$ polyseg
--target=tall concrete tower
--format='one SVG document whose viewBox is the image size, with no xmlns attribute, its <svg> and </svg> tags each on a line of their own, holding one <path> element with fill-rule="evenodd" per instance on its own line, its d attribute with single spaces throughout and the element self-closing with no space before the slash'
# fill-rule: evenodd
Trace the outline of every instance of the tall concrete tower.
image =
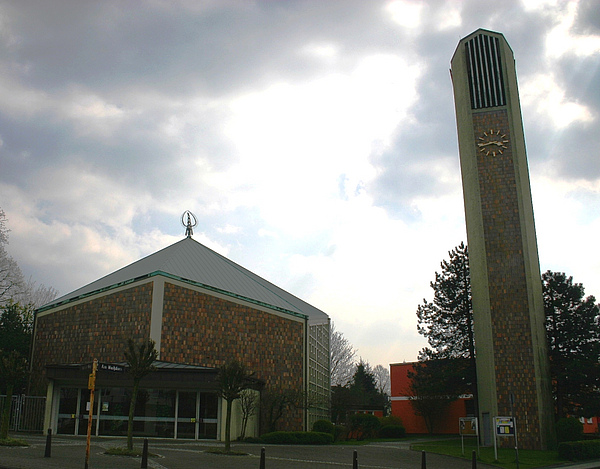
<svg viewBox="0 0 600 469">
<path fill-rule="evenodd" d="M 493 417 L 515 415 L 519 448 L 544 449 L 553 446 L 554 428 L 541 280 L 526 151 L 513 52 L 502 34 L 480 29 L 460 41 L 451 62 L 451 70 L 454 92 L 472 285 L 480 422 L 484 444 L 493 442 Z"/>
</svg>

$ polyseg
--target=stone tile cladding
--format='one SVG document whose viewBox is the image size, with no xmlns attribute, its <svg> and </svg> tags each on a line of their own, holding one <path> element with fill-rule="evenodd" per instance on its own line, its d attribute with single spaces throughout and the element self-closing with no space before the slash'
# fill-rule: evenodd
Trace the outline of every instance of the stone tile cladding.
<svg viewBox="0 0 600 469">
<path fill-rule="evenodd" d="M 485 152 L 477 151 L 477 159 L 487 260 L 496 378 L 499 414 L 503 416 L 510 415 L 509 393 L 516 395 L 514 408 L 517 419 L 520 444 L 524 447 L 540 448 L 538 407 L 528 298 L 524 264 L 523 245 L 512 146 L 510 142 L 503 154 L 485 156 Z M 511 139 L 506 109 L 473 114 L 475 145 L 484 131 L 499 131 Z"/>
<path fill-rule="evenodd" d="M 45 366 L 49 364 L 90 363 L 97 357 L 100 361 L 119 362 L 124 360 L 127 339 L 132 338 L 136 340 L 150 337 L 150 319 L 152 299 L 152 282 L 148 283 L 90 300 L 37 318 L 35 333 L 35 346 L 33 360 L 33 389 L 45 396 Z"/>
<path fill-rule="evenodd" d="M 300 322 L 282 317 L 165 282 L 161 355 L 162 360 L 191 364 L 218 367 L 235 358 L 243 363 L 260 378 L 266 381 L 266 388 L 274 390 L 301 390 L 303 383 L 303 359 L 304 325 Z M 287 414 L 279 423 L 280 430 L 302 430 L 302 410 L 294 410 Z"/>
</svg>

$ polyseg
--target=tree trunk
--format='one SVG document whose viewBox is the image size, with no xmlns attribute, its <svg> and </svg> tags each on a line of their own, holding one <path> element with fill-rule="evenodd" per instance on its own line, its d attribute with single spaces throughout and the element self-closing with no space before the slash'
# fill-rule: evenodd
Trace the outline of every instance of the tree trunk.
<svg viewBox="0 0 600 469">
<path fill-rule="evenodd" d="M 139 382 L 134 380 L 134 382 L 131 401 L 130 402 L 129 414 L 128 418 L 127 439 L 127 449 L 132 452 L 133 449 L 133 436 L 132 438 L 133 430 L 133 423 L 136 403 L 139 385 Z"/>
<path fill-rule="evenodd" d="M 0 429 L 0 439 L 7 439 L 10 421 L 10 413 L 14 386 L 9 384 L 6 390 L 6 395 L 2 412 L 2 423 Z"/>
<path fill-rule="evenodd" d="M 231 442 L 230 439 L 231 423 L 232 405 L 232 401 L 228 400 L 226 400 L 226 415 L 225 438 L 225 452 L 229 452 L 230 450 L 230 446 Z"/>
</svg>

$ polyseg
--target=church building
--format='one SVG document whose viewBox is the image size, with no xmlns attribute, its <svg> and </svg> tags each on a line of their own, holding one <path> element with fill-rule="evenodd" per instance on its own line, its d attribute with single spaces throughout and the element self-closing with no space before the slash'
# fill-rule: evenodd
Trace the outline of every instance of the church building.
<svg viewBox="0 0 600 469">
<path fill-rule="evenodd" d="M 323 312 L 194 240 L 189 225 L 187 236 L 180 241 L 55 300 L 36 311 L 32 352 L 32 390 L 47 396 L 44 428 L 59 434 L 86 434 L 89 405 L 88 377 L 94 359 L 98 360 L 92 427 L 94 435 L 125 435 L 132 382 L 124 356 L 128 338 L 138 342 L 149 339 L 155 341 L 158 357 L 154 371 L 143 378 L 134 421 L 134 435 L 199 439 L 223 439 L 225 404 L 217 397 L 216 380 L 218 368 L 234 358 L 255 373 L 261 396 L 294 393 L 306 404 L 289 407 L 288 414 L 277 423 L 280 430 L 309 430 L 315 420 L 328 417 L 330 385 L 329 340 L 329 317 Z M 257 412 L 249 424 L 246 436 L 258 435 L 261 429 Z M 239 436 L 240 414 L 234 420 L 232 438 Z"/>
</svg>

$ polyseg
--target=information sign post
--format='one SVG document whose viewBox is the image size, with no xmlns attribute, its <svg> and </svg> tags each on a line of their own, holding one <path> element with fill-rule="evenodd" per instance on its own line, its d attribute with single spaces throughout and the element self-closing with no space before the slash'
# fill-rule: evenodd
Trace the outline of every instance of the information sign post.
<svg viewBox="0 0 600 469">
<path fill-rule="evenodd" d="M 496 462 L 498 460 L 497 441 L 499 437 L 514 437 L 516 442 L 516 421 L 514 417 L 495 417 L 495 436 L 494 440 L 495 458 Z"/>
<path fill-rule="evenodd" d="M 476 437 L 477 443 L 477 453 L 479 457 L 479 450 L 478 419 L 475 417 L 460 417 L 459 420 L 459 432 L 461 436 L 462 454 L 465 455 L 464 446 L 464 437 L 467 436 Z"/>
</svg>

